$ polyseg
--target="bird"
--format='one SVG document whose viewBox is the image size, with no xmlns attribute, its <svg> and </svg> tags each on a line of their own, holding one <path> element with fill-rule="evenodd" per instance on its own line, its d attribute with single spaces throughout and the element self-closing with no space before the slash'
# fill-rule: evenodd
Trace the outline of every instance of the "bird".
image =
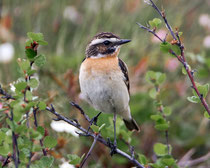
<svg viewBox="0 0 210 168">
<path fill-rule="evenodd" d="M 120 51 L 120 47 L 125 44 L 131 41 L 127 39 L 122 39 L 118 36 L 110 32 L 101 32 L 93 37 L 93 38 L 88 44 L 86 48 L 85 54 L 85 58 L 81 64 L 79 72 L 79 81 L 81 93 L 82 96 L 92 107 L 101 112 L 114 114 L 113 118 L 114 128 L 114 143 L 116 146 L 116 119 L 117 115 L 122 117 L 126 127 L 130 131 L 140 131 L 139 127 L 134 119 L 132 118 L 129 104 L 130 98 L 130 86 L 127 66 L 118 56 Z"/>
</svg>

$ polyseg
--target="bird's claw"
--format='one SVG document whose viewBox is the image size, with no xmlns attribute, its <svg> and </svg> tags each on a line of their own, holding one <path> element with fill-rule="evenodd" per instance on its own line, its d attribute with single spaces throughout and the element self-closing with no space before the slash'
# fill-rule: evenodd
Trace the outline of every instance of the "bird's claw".
<svg viewBox="0 0 210 168">
<path fill-rule="evenodd" d="M 111 150 L 110 155 L 112 156 L 118 152 L 116 152 L 117 150 L 117 146 L 116 142 L 112 143 L 108 137 L 108 146 L 109 146 Z"/>
</svg>

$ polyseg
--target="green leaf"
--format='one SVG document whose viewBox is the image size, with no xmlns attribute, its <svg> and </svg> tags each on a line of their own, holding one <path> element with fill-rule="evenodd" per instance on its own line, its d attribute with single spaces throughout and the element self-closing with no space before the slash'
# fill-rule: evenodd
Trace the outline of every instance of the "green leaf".
<svg viewBox="0 0 210 168">
<path fill-rule="evenodd" d="M 42 146 L 41 148 L 40 143 L 39 145 L 33 144 L 32 148 L 32 152 L 38 152 L 42 150 Z"/>
<path fill-rule="evenodd" d="M 28 70 L 27 72 L 28 76 L 30 76 L 37 72 L 36 70 Z"/>
<path fill-rule="evenodd" d="M 205 62 L 206 60 L 206 65 L 207 65 L 209 69 L 210 67 L 210 58 L 206 58 Z"/>
<path fill-rule="evenodd" d="M 145 77 L 147 82 L 149 83 L 153 83 L 151 84 L 155 83 L 156 79 L 156 73 L 153 71 L 149 71 L 146 73 L 146 77 Z"/>
<path fill-rule="evenodd" d="M 204 117 L 208 119 L 210 119 L 210 116 L 208 112 L 206 110 L 204 113 Z"/>
<path fill-rule="evenodd" d="M 178 47 L 175 43 L 174 45 L 171 45 L 171 49 L 177 54 L 175 55 L 181 55 L 181 51 L 179 47 L 179 45 Z"/>
<path fill-rule="evenodd" d="M 39 40 L 37 41 L 39 45 L 48 45 L 48 42 L 43 40 Z"/>
<path fill-rule="evenodd" d="M 32 101 L 28 103 L 25 108 L 26 111 L 29 111 L 31 107 L 35 106 L 37 103 L 38 102 L 32 102 Z"/>
<path fill-rule="evenodd" d="M 17 91 L 21 91 L 25 89 L 27 85 L 27 83 L 25 82 L 19 82 L 15 84 L 14 85 Z"/>
<path fill-rule="evenodd" d="M 26 71 L 30 68 L 30 64 L 29 60 L 21 59 L 23 60 L 19 59 L 18 58 L 18 63 L 22 71 Z"/>
<path fill-rule="evenodd" d="M 43 141 L 45 147 L 48 148 L 52 148 L 56 146 L 57 144 L 57 140 L 54 138 L 50 136 L 46 136 L 44 139 L 44 143 Z"/>
<path fill-rule="evenodd" d="M 178 32 L 178 35 L 179 37 L 182 36 L 183 32 Z"/>
<path fill-rule="evenodd" d="M 139 162 L 143 165 L 147 165 L 147 159 L 143 154 L 139 154 L 138 157 Z"/>
<path fill-rule="evenodd" d="M 182 73 L 185 75 L 187 75 L 187 72 L 184 66 L 182 68 Z"/>
<path fill-rule="evenodd" d="M 26 163 L 24 164 L 28 163 L 28 158 L 30 155 L 30 150 L 27 148 L 22 148 L 19 152 L 19 159 L 22 164 L 23 164 Z M 20 165 L 19 167 L 21 167 Z"/>
<path fill-rule="evenodd" d="M 45 132 L 45 130 L 42 126 L 38 126 L 37 129 L 38 132 L 41 133 L 42 136 L 44 136 Z"/>
<path fill-rule="evenodd" d="M 81 159 L 78 155 L 74 154 L 68 154 L 67 157 L 69 159 L 69 163 L 75 165 L 81 164 L 80 163 Z"/>
<path fill-rule="evenodd" d="M 91 129 L 94 131 L 92 132 L 99 133 L 99 127 L 95 125 L 91 125 Z"/>
<path fill-rule="evenodd" d="M 49 168 L 53 166 L 54 158 L 55 157 L 50 156 L 52 157 L 44 156 L 39 160 L 39 162 L 40 166 L 44 168 Z"/>
<path fill-rule="evenodd" d="M 158 26 L 160 25 L 162 21 L 158 18 L 154 18 L 153 20 L 149 21 L 149 23 L 152 28 L 156 27 L 160 27 Z"/>
<path fill-rule="evenodd" d="M 158 75 L 157 78 L 157 82 L 158 84 L 162 84 L 165 80 L 166 79 L 166 75 L 162 73 L 158 73 L 160 74 L 156 74 Z"/>
<path fill-rule="evenodd" d="M 164 107 L 163 110 L 164 115 L 166 116 L 170 116 L 172 112 L 170 107 Z"/>
<path fill-rule="evenodd" d="M 120 137 L 122 137 L 126 142 L 130 143 L 131 141 L 131 136 L 132 132 L 127 131 L 124 129 L 120 129 L 120 134 L 119 132 Z M 111 128 L 111 130 L 112 130 L 112 129 Z"/>
<path fill-rule="evenodd" d="M 29 48 L 28 47 L 25 51 L 26 55 L 29 60 L 33 60 L 34 58 L 37 54 L 33 49 Z"/>
<path fill-rule="evenodd" d="M 4 143 L 4 145 L 2 146 L 0 146 L 0 155 L 4 156 L 5 158 L 7 156 L 10 151 L 10 149 L 8 143 Z"/>
<path fill-rule="evenodd" d="M 200 100 L 198 96 L 190 96 L 192 97 L 187 97 L 187 100 L 193 103 L 197 103 L 201 101 Z"/>
<path fill-rule="evenodd" d="M 157 156 L 164 156 L 168 154 L 167 147 L 168 146 L 161 143 L 156 143 L 153 148 L 154 151 Z"/>
<path fill-rule="evenodd" d="M 42 135 L 40 132 L 33 129 L 30 129 L 31 134 L 31 138 L 36 139 L 34 140 L 38 140 L 42 139 L 43 136 Z"/>
<path fill-rule="evenodd" d="M 166 42 L 164 42 L 160 44 L 160 50 L 165 53 L 169 53 L 169 51 L 171 48 L 172 47 L 170 43 Z"/>
<path fill-rule="evenodd" d="M 27 127 L 24 125 L 18 125 L 16 129 L 15 130 L 16 133 L 21 134 L 25 134 L 27 131 Z"/>
<path fill-rule="evenodd" d="M 175 160 L 169 155 L 167 155 L 163 157 L 160 159 L 160 162 L 165 166 L 170 166 L 170 167 L 174 165 L 175 164 Z"/>
<path fill-rule="evenodd" d="M 163 124 L 157 124 L 156 123 L 155 128 L 160 131 L 164 131 L 168 130 L 169 126 L 169 124 L 167 123 Z"/>
<path fill-rule="evenodd" d="M 31 101 L 33 97 L 32 93 L 28 90 L 26 92 L 26 99 L 27 101 Z"/>
<path fill-rule="evenodd" d="M 42 55 L 37 55 L 39 56 L 35 57 L 35 61 L 34 62 L 38 67 L 42 67 L 46 62 L 46 58 L 45 55 L 41 54 Z"/>
<path fill-rule="evenodd" d="M 6 133 L 2 131 L 0 131 L 0 146 L 4 140 L 6 136 Z"/>
<path fill-rule="evenodd" d="M 149 95 L 152 99 L 156 99 L 157 93 L 156 89 L 154 88 L 153 88 L 149 90 Z"/>
<path fill-rule="evenodd" d="M 99 132 L 104 128 L 106 124 L 104 122 L 99 128 Z"/>
<path fill-rule="evenodd" d="M 162 120 L 163 120 L 163 119 L 162 115 L 157 114 L 155 115 L 151 115 L 150 118 L 155 121 Z"/>
<path fill-rule="evenodd" d="M 27 40 L 25 44 L 25 46 L 26 46 L 30 47 L 33 42 L 33 40 L 29 39 L 31 40 Z"/>
<path fill-rule="evenodd" d="M 10 127 L 12 131 L 14 131 L 16 127 L 16 125 L 13 120 L 12 122 L 11 120 L 7 118 L 6 121 L 9 126 Z"/>
<path fill-rule="evenodd" d="M 46 103 L 42 101 L 40 101 L 38 105 L 39 109 L 41 110 L 45 110 L 46 108 Z"/>
<path fill-rule="evenodd" d="M 38 87 L 39 83 L 37 79 L 35 78 L 31 78 L 29 82 L 29 86 L 32 88 L 34 88 Z"/>
<path fill-rule="evenodd" d="M 36 41 L 44 40 L 43 34 L 42 33 L 38 33 L 28 32 L 27 35 L 31 40 Z"/>
<path fill-rule="evenodd" d="M 199 85 L 199 83 L 197 87 L 199 92 L 201 93 L 199 94 L 202 94 L 205 99 L 207 95 L 209 90 L 209 84 L 208 83 L 204 85 Z M 194 91 L 194 95 L 197 95 L 195 91 L 193 90 Z"/>
</svg>

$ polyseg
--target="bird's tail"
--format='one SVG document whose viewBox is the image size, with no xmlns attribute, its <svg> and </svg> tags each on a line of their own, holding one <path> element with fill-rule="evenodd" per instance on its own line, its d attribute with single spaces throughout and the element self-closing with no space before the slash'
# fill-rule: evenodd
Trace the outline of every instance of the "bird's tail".
<svg viewBox="0 0 210 168">
<path fill-rule="evenodd" d="M 135 120 L 133 118 L 128 120 L 127 119 L 123 119 L 124 122 L 128 130 L 132 131 L 135 130 L 139 132 L 140 130 L 140 129 Z"/>
</svg>

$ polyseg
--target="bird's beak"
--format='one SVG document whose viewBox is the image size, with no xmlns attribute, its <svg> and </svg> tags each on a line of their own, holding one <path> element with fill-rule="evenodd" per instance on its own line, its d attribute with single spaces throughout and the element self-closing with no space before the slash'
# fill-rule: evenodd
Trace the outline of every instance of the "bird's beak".
<svg viewBox="0 0 210 168">
<path fill-rule="evenodd" d="M 122 39 L 116 43 L 119 45 L 120 45 L 130 42 L 132 40 L 126 39 Z"/>
</svg>

